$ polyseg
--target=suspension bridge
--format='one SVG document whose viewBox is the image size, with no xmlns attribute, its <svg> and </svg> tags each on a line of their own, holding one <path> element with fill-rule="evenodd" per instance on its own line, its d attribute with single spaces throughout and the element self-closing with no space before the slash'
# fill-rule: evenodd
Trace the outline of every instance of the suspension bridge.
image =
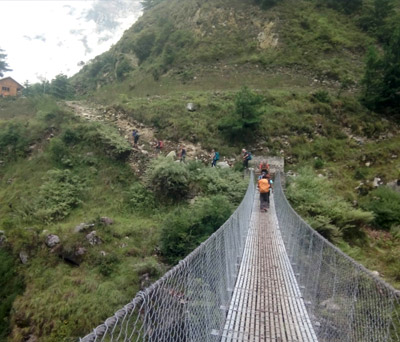
<svg viewBox="0 0 400 342">
<path fill-rule="evenodd" d="M 86 336 L 80 342 L 108 341 L 185 342 L 240 342 L 400 342 L 400 293 L 350 258 L 321 236 L 299 217 L 286 200 L 281 183 L 281 175 L 277 173 L 269 211 L 262 214 L 258 208 L 258 194 L 252 174 L 244 200 L 232 215 L 213 235 L 150 287 L 138 293 L 136 297 Z"/>
</svg>

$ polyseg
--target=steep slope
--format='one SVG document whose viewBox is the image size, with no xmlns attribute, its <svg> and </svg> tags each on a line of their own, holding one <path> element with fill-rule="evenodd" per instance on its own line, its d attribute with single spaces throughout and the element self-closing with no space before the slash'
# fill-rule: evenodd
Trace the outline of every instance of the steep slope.
<svg viewBox="0 0 400 342">
<path fill-rule="evenodd" d="M 351 17 L 321 5 L 317 2 L 285 0 L 268 10 L 263 10 L 251 0 L 186 1 L 170 0 L 161 3 L 145 13 L 125 34 L 111 50 L 95 59 L 73 78 L 77 88 L 84 91 L 117 81 L 125 81 L 123 92 L 141 95 L 165 93 L 163 87 L 168 86 L 169 93 L 174 89 L 217 89 L 236 88 L 242 84 L 257 87 L 294 86 L 307 87 L 324 84 L 338 87 L 344 81 L 358 82 L 362 71 L 362 58 L 367 46 L 374 41 L 359 29 Z"/>
</svg>

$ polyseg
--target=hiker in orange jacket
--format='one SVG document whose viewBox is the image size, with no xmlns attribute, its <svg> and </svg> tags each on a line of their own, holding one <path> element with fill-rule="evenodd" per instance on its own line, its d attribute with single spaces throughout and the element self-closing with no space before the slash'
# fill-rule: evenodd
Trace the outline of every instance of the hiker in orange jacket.
<svg viewBox="0 0 400 342">
<path fill-rule="evenodd" d="M 260 210 L 265 212 L 268 210 L 270 201 L 269 201 L 271 186 L 270 182 L 266 174 L 264 174 L 262 178 L 258 181 L 257 187 L 260 193 Z"/>
</svg>

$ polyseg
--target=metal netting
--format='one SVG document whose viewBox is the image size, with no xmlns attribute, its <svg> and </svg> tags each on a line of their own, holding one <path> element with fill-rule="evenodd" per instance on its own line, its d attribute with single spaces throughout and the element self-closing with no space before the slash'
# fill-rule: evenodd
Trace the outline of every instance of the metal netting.
<svg viewBox="0 0 400 342">
<path fill-rule="evenodd" d="M 226 317 L 226 309 L 229 305 L 231 298 L 243 252 L 252 210 L 255 187 L 253 174 L 251 174 L 248 188 L 244 198 L 239 206 L 227 221 L 212 235 L 203 243 L 183 260 L 147 289 L 138 293 L 135 298 L 103 323 L 94 329 L 92 333 L 79 340 L 82 342 L 107 341 L 183 342 L 192 341 L 219 341 L 219 337 L 212 332 L 222 330 Z"/>
<path fill-rule="evenodd" d="M 289 258 L 291 262 L 319 342 L 400 342 L 400 292 L 396 290 L 345 254 L 310 227 L 291 207 L 284 195 L 279 173 L 275 182 L 274 196 L 279 226 Z"/>
</svg>

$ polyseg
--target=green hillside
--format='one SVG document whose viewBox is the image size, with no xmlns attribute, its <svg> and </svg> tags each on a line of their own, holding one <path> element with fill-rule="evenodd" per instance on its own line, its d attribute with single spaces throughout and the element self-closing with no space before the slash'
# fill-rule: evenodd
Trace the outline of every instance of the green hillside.
<svg viewBox="0 0 400 342">
<path fill-rule="evenodd" d="M 109 51 L 97 57 L 70 79 L 58 78 L 58 91 L 51 92 L 55 97 L 38 95 L 34 85 L 23 99 L 0 99 L 0 341 L 75 341 L 101 322 L 193 249 L 223 223 L 241 200 L 247 185 L 241 174 L 240 151 L 245 146 L 255 155 L 283 155 L 289 177 L 287 193 L 292 203 L 316 230 L 396 287 L 400 287 L 400 194 L 392 190 L 400 177 L 399 94 L 396 46 L 399 5 L 388 0 L 357 0 L 350 2 L 343 0 L 213 0 L 144 0 L 145 13 Z M 234 167 L 225 169 L 209 168 L 209 155 L 214 148 Z M 187 164 L 164 157 L 168 151 L 178 151 L 184 145 L 188 150 Z M 134 126 L 141 134 L 138 147 L 132 146 L 131 130 Z M 160 158 L 154 148 L 154 139 L 163 139 L 165 147 Z M 69 95 L 68 85 L 75 89 L 75 103 L 60 101 Z"/>
</svg>

